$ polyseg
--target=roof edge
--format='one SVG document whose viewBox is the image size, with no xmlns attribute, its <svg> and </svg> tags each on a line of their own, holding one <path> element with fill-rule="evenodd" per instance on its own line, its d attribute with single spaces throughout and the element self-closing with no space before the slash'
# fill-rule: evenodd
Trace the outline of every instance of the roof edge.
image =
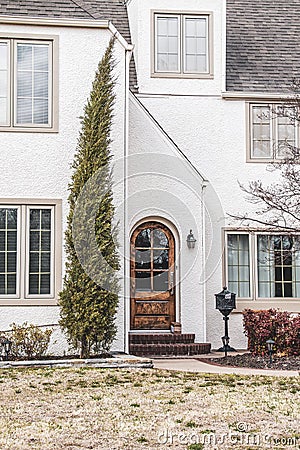
<svg viewBox="0 0 300 450">
<path fill-rule="evenodd" d="M 34 16 L 28 17 L 13 15 L 12 16 L 6 15 L 0 15 L 0 24 L 17 24 L 24 25 L 57 26 L 67 27 L 98 28 L 109 28 L 109 20 L 84 19 L 79 19 L 57 18 L 38 17 Z"/>
<path fill-rule="evenodd" d="M 131 43 L 130 45 L 113 24 L 110 20 L 84 19 L 79 19 L 57 18 L 51 18 L 31 16 L 32 17 L 16 16 L 0 15 L 0 24 L 24 25 L 47 26 L 71 27 L 80 28 L 91 28 L 108 29 L 117 39 L 126 51 L 132 51 L 134 47 Z"/>
<path fill-rule="evenodd" d="M 255 99 L 260 100 L 258 99 L 265 100 L 273 100 L 288 99 L 294 96 L 293 92 L 287 93 L 289 92 L 281 93 L 264 92 L 242 91 L 241 92 L 235 91 L 229 91 L 225 92 L 222 92 L 222 98 L 226 100 L 251 100 Z"/>
</svg>

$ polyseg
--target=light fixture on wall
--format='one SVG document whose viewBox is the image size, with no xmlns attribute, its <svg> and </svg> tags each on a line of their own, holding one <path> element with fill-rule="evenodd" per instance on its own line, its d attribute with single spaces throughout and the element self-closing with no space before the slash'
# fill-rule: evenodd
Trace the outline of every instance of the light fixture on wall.
<svg viewBox="0 0 300 450">
<path fill-rule="evenodd" d="M 191 249 L 195 248 L 196 239 L 195 238 L 191 229 L 190 232 L 188 235 L 186 240 L 188 248 Z"/>
</svg>

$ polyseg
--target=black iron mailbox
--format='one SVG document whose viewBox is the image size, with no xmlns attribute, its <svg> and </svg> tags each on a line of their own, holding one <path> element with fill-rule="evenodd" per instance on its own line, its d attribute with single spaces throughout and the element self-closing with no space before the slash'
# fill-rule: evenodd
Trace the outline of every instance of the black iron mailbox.
<svg viewBox="0 0 300 450">
<path fill-rule="evenodd" d="M 225 286 L 219 294 L 215 294 L 216 300 L 216 308 L 221 312 L 223 316 L 223 320 L 225 321 L 225 333 L 222 339 L 223 346 L 217 351 L 221 351 L 225 353 L 225 357 L 227 357 L 227 352 L 236 350 L 234 348 L 230 347 L 229 342 L 230 339 L 228 333 L 228 326 L 229 316 L 233 309 L 236 309 L 236 294 L 231 292 Z"/>
<path fill-rule="evenodd" d="M 231 313 L 233 309 L 236 309 L 236 294 L 231 292 L 226 288 L 228 287 L 224 287 L 222 292 L 215 294 L 216 300 L 216 309 L 218 309 L 224 316 L 228 316 Z"/>
</svg>

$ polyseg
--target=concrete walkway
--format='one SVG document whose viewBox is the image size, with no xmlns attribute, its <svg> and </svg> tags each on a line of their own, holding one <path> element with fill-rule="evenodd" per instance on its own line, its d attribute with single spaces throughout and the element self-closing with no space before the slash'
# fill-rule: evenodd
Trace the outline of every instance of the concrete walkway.
<svg viewBox="0 0 300 450">
<path fill-rule="evenodd" d="M 194 372 L 208 373 L 217 374 L 226 374 L 249 375 L 281 376 L 293 377 L 294 376 L 299 376 L 299 371 L 279 370 L 263 369 L 241 368 L 219 366 L 211 364 L 201 361 L 194 359 L 190 358 L 188 359 L 153 359 L 154 368 L 159 369 L 175 370 L 179 371 Z"/>
</svg>

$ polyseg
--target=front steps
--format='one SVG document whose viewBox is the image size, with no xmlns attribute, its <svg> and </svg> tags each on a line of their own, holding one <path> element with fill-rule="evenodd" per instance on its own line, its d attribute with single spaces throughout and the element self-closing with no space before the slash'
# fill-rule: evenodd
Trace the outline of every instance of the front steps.
<svg viewBox="0 0 300 450">
<path fill-rule="evenodd" d="M 129 348 L 130 354 L 138 356 L 145 356 L 149 357 L 158 356 L 190 356 L 209 353 L 211 349 L 211 344 L 207 343 L 195 343 L 195 334 L 183 334 L 161 333 L 129 333 Z"/>
</svg>

